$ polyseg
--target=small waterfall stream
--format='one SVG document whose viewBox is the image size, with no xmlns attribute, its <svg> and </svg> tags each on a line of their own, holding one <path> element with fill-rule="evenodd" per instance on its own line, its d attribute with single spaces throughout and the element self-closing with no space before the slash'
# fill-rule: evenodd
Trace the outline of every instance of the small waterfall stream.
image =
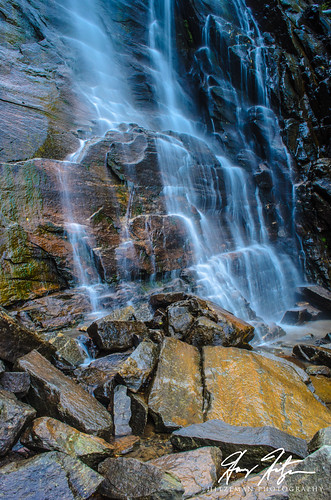
<svg viewBox="0 0 331 500">
<path fill-rule="evenodd" d="M 122 40 L 112 40 L 112 30 L 106 29 L 102 18 L 107 8 L 108 16 L 116 18 L 117 4 L 113 1 L 97 4 L 92 0 L 56 0 L 62 11 L 71 21 L 62 36 L 77 56 L 76 72 L 78 89 L 94 107 L 98 135 L 102 136 L 108 129 L 115 129 L 123 122 L 132 122 L 158 130 L 157 147 L 159 165 L 162 173 L 167 210 L 169 214 L 181 217 L 185 223 L 187 234 L 195 253 L 194 269 L 203 295 L 244 318 L 253 319 L 255 313 L 267 320 L 280 320 L 283 311 L 294 303 L 294 288 L 302 280 L 295 261 L 296 245 L 294 227 L 294 195 L 291 159 L 281 139 L 277 120 L 270 106 L 265 49 L 262 36 L 244 0 L 228 0 L 219 4 L 215 10 L 206 14 L 201 33 L 202 45 L 197 48 L 189 77 L 198 79 L 209 109 L 210 123 L 199 123 L 200 112 L 183 77 L 179 72 L 180 64 L 176 43 L 176 2 L 172 0 L 148 0 L 147 7 L 145 57 L 149 59 L 145 70 L 158 107 L 152 114 L 135 105 L 126 72 L 127 68 L 117 51 Z M 87 236 L 70 215 L 71 237 L 75 264 L 81 285 L 89 287 L 79 255 Z M 224 103 L 222 112 L 233 116 L 234 124 L 222 128 L 213 116 L 214 94 Z M 265 176 L 270 184 L 270 204 L 262 193 L 263 188 L 254 181 L 257 176 Z M 235 159 L 238 152 L 254 157 L 253 168 L 245 166 Z M 73 214 L 65 187 L 66 181 L 62 175 L 64 202 L 68 215 Z M 117 254 L 121 255 L 121 245 L 130 245 L 130 237 L 124 230 Z M 72 159 L 78 161 L 85 143 Z M 272 203 L 275 208 L 271 217 L 267 209 Z M 127 219 L 131 216 L 128 206 Z"/>
</svg>

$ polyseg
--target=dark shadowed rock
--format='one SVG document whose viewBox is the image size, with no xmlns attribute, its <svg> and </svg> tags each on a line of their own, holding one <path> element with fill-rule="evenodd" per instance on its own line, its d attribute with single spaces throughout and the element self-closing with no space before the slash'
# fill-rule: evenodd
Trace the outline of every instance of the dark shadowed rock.
<svg viewBox="0 0 331 500">
<path fill-rule="evenodd" d="M 307 309 L 299 307 L 286 311 L 281 321 L 281 323 L 293 325 L 299 325 L 311 319 L 311 315 L 309 314 Z"/>
<path fill-rule="evenodd" d="M 115 498 L 120 500 L 142 498 L 146 500 L 178 500 L 182 498 L 183 490 L 181 483 L 173 476 L 150 464 L 141 462 L 135 459 L 128 459 L 122 458 L 112 459 L 110 458 L 101 463 L 98 468 L 99 473 L 105 477 L 105 481 L 102 485 L 100 492 L 108 498 Z"/>
<path fill-rule="evenodd" d="M 26 395 L 30 387 L 30 378 L 29 374 L 20 372 L 6 372 L 0 375 L 0 389 L 2 389 L 15 394 L 19 397 L 22 397 Z"/>
<path fill-rule="evenodd" d="M 130 421 L 132 416 L 131 409 L 131 400 L 127 393 L 127 387 L 118 384 L 114 391 L 113 415 L 114 425 L 114 432 L 116 437 L 120 437 L 125 436 L 132 434 L 132 430 L 130 426 Z"/>
<path fill-rule="evenodd" d="M 25 425 L 35 417 L 36 413 L 35 409 L 28 405 L 18 401 L 14 395 L 4 390 L 0 390 L 0 456 L 5 455 L 11 448 L 18 438 Z"/>
<path fill-rule="evenodd" d="M 200 366 L 200 358 L 198 349 L 188 344 L 172 338 L 165 338 L 162 347 L 158 366 L 154 382 L 149 398 L 149 408 L 152 414 L 158 429 L 162 430 L 166 429 L 173 430 L 179 427 L 195 423 L 201 423 L 203 418 L 202 411 L 203 404 L 202 385 Z"/>
<path fill-rule="evenodd" d="M 41 338 L 34 332 L 29 330 L 23 326 L 17 321 L 7 314 L 5 310 L 0 307 L 0 357 L 4 360 L 12 362 L 16 362 L 16 359 L 28 353 L 34 349 L 38 350 L 46 356 L 49 356 L 55 353 L 55 348 Z"/>
<path fill-rule="evenodd" d="M 319 365 L 324 365 L 331 368 L 331 349 L 324 348 L 306 344 L 298 344 L 293 347 L 293 354 L 299 358 Z"/>
<path fill-rule="evenodd" d="M 20 439 L 21 443 L 33 450 L 40 451 L 59 451 L 67 454 L 79 459 L 90 467 L 94 467 L 104 459 L 114 455 L 114 447 L 103 439 L 80 432 L 74 428 L 55 419 L 48 417 L 41 417 L 34 420 L 24 432 Z"/>
<path fill-rule="evenodd" d="M 58 452 L 48 452 L 26 460 L 12 463 L 0 469 L 0 498 L 7 499 L 13 499 L 46 500 L 50 499 L 73 500 L 89 500 L 98 490 L 103 481 L 103 477 L 80 461 L 68 455 Z"/>
<path fill-rule="evenodd" d="M 107 352 L 111 352 L 119 350 L 126 350 L 130 348 L 134 345 L 135 336 L 147 336 L 148 330 L 145 324 L 139 321 L 113 320 L 112 317 L 106 316 L 100 320 L 91 324 L 87 330 L 88 333 L 99 349 Z"/>
<path fill-rule="evenodd" d="M 0 375 L 6 371 L 6 368 L 2 360 L 0 358 Z"/>
<path fill-rule="evenodd" d="M 71 425 L 84 432 L 108 439 L 112 431 L 112 419 L 110 415 L 103 406 L 80 386 L 74 382 L 57 369 L 36 351 L 31 352 L 17 361 L 17 368 L 30 374 L 31 380 L 31 388 L 28 395 L 28 399 L 41 415 L 51 416 Z"/>
<path fill-rule="evenodd" d="M 323 446 L 293 468 L 293 474 L 297 471 L 306 472 L 305 474 L 295 474 L 287 476 L 286 480 L 289 490 L 289 496 L 290 500 L 311 500 L 312 496 L 316 500 L 328 500 L 331 496 L 331 484 L 330 480 L 331 472 L 331 446 Z M 307 472 L 315 472 L 312 474 Z"/>
<path fill-rule="evenodd" d="M 159 351 L 159 346 L 150 341 L 147 340 L 140 343 L 134 351 L 122 364 L 118 372 L 120 376 L 131 391 L 138 392 L 145 383 L 157 364 Z"/>
<path fill-rule="evenodd" d="M 217 446 L 222 450 L 223 459 L 235 452 L 248 450 L 239 462 L 246 466 L 255 465 L 268 453 L 279 448 L 284 448 L 287 457 L 290 454 L 298 458 L 303 458 L 307 456 L 307 444 L 305 440 L 295 437 L 270 426 L 260 427 L 247 427 L 230 425 L 220 420 L 210 420 L 201 424 L 195 424 L 185 428 L 180 429 L 174 432 L 171 437 L 172 444 L 179 450 L 185 450 L 197 448 L 201 446 Z"/>
<path fill-rule="evenodd" d="M 151 295 L 149 300 L 151 305 L 155 309 L 162 308 L 166 308 L 170 305 L 176 302 L 182 301 L 188 299 L 189 297 L 186 293 L 182 292 L 169 292 L 167 293 L 158 293 Z"/>
<path fill-rule="evenodd" d="M 173 474 L 179 479 L 184 489 L 184 493 L 183 498 L 187 498 L 212 488 L 216 485 L 219 477 L 222 454 L 218 447 L 204 447 L 196 450 L 173 454 L 166 455 L 148 462 L 154 465 L 165 471 Z"/>
<path fill-rule="evenodd" d="M 144 401 L 138 396 L 128 391 L 127 387 L 118 384 L 114 391 L 113 413 L 114 417 L 114 431 L 116 437 L 127 436 L 132 434 L 139 435 L 143 434 L 147 421 L 148 411 L 148 407 Z"/>
<path fill-rule="evenodd" d="M 314 286 L 307 286 L 298 288 L 299 293 L 303 295 L 311 304 L 322 310 L 331 312 L 331 292 L 325 288 L 321 286 L 316 285 Z"/>
<path fill-rule="evenodd" d="M 321 429 L 316 433 L 308 444 L 308 450 L 310 454 L 314 452 L 323 446 L 331 446 L 331 427 L 328 427 Z"/>
<path fill-rule="evenodd" d="M 76 369 L 74 373 L 79 383 L 87 390 L 103 403 L 108 403 L 112 400 L 114 388 L 117 382 L 121 382 L 122 379 L 119 378 L 118 373 L 125 360 L 127 360 L 131 353 L 131 350 L 127 353 L 114 353 L 92 361 L 89 365 L 85 367 L 83 366 Z"/>
</svg>

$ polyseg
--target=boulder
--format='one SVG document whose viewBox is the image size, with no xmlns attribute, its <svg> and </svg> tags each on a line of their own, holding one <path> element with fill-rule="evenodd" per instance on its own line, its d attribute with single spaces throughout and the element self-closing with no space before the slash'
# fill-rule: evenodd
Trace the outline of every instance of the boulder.
<svg viewBox="0 0 331 500">
<path fill-rule="evenodd" d="M 308 444 L 308 448 L 309 454 L 313 453 L 314 452 L 323 446 L 331 446 L 331 426 L 321 429 L 316 433 Z"/>
<path fill-rule="evenodd" d="M 315 391 L 316 396 L 320 398 L 328 407 L 330 410 L 331 408 L 331 379 L 327 377 L 319 375 L 320 376 L 311 376 L 311 381 Z"/>
<path fill-rule="evenodd" d="M 209 395 L 209 404 L 206 416 L 207 420 L 218 419 L 232 425 L 259 427 L 268 425 L 277 428 L 294 436 L 309 440 L 317 430 L 331 424 L 331 413 L 313 395 L 293 368 L 288 365 L 255 353 L 231 347 L 227 348 L 217 346 L 213 347 L 208 346 L 203 348 L 203 364 L 205 388 Z"/>
<path fill-rule="evenodd" d="M 0 479 L 1 489 L 0 496 L 5 499 L 22 499 L 45 500 L 50 499 L 73 500 L 88 500 L 98 491 L 100 486 L 104 480 L 102 476 L 78 460 L 66 454 L 58 452 L 48 452 L 28 459 L 10 463 L 0 469 Z"/>
<path fill-rule="evenodd" d="M 189 298 L 189 297 L 190 296 L 183 292 L 170 292 L 166 293 L 156 293 L 151 295 L 149 299 L 149 301 L 151 305 L 155 310 L 159 308 L 166 308 L 172 304 L 176 302 L 183 301 Z"/>
<path fill-rule="evenodd" d="M 321 365 L 316 365 L 318 366 L 311 365 L 306 368 L 306 373 L 310 376 L 316 376 L 321 375 L 327 377 L 331 377 L 331 370 L 329 367 Z"/>
<path fill-rule="evenodd" d="M 93 323 L 88 327 L 87 332 L 99 349 L 106 352 L 112 352 L 130 349 L 134 344 L 135 338 L 147 336 L 148 330 L 144 322 L 137 321 L 115 320 L 107 316 Z"/>
<path fill-rule="evenodd" d="M 56 355 L 58 360 L 72 367 L 75 367 L 81 364 L 86 360 L 87 356 L 86 352 L 78 340 L 75 338 L 70 337 L 60 332 L 56 337 L 49 340 L 49 341 L 56 349 Z"/>
<path fill-rule="evenodd" d="M 0 374 L 0 388 L 9 392 L 13 393 L 19 397 L 22 397 L 26 395 L 30 387 L 30 378 L 29 374 L 20 372 L 7 372 Z"/>
<path fill-rule="evenodd" d="M 5 455 L 15 443 L 23 429 L 25 425 L 35 417 L 36 413 L 35 409 L 28 405 L 19 401 L 14 395 L 4 390 L 0 390 L 0 456 Z"/>
<path fill-rule="evenodd" d="M 299 325 L 311 319 L 311 315 L 309 314 L 307 309 L 302 307 L 298 307 L 292 309 L 285 312 L 281 321 L 281 323 L 292 325 Z"/>
<path fill-rule="evenodd" d="M 161 350 L 159 362 L 154 382 L 149 398 L 149 408 L 156 423 L 157 429 L 164 430 L 164 429 L 171 430 L 194 423 L 199 423 L 203 421 L 203 412 L 202 414 L 203 400 L 202 381 L 200 367 L 200 358 L 198 349 L 174 338 L 165 338 Z"/>
<path fill-rule="evenodd" d="M 124 382 L 118 375 L 119 370 L 125 361 L 130 356 L 131 351 L 124 353 L 114 353 L 94 360 L 87 366 L 83 366 L 76 369 L 74 373 L 78 381 L 86 390 L 94 395 L 97 399 L 106 404 L 112 401 L 114 388 L 117 382 Z"/>
<path fill-rule="evenodd" d="M 39 414 L 53 417 L 59 419 L 83 432 L 108 439 L 112 431 L 112 419 L 110 415 L 103 406 L 80 386 L 74 382 L 55 367 L 36 351 L 33 351 L 28 354 L 17 361 L 17 366 L 19 370 L 29 373 L 31 380 L 31 388 L 28 395 L 28 401 L 37 409 Z"/>
<path fill-rule="evenodd" d="M 183 498 L 187 498 L 212 488 L 216 485 L 219 477 L 222 455 L 218 447 L 204 447 L 196 450 L 173 454 L 165 455 L 157 459 L 147 462 L 160 468 L 164 471 L 172 474 L 179 479 L 184 489 Z"/>
<path fill-rule="evenodd" d="M 194 296 L 187 296 L 187 299 L 172 303 L 167 309 L 167 329 L 169 335 L 180 339 L 198 346 L 207 345 L 221 345 L 228 346 L 249 347 L 248 343 L 254 336 L 254 327 L 213 303 Z"/>
<path fill-rule="evenodd" d="M 239 462 L 246 467 L 257 465 L 262 458 L 273 450 L 283 448 L 285 452 L 284 457 L 292 455 L 298 458 L 303 458 L 307 456 L 307 444 L 305 440 L 297 438 L 278 429 L 270 426 L 258 427 L 248 427 L 230 425 L 220 420 L 210 420 L 200 424 L 195 424 L 178 430 L 173 433 L 171 437 L 171 441 L 175 448 L 182 450 L 187 450 L 197 448 L 201 446 L 216 446 L 221 449 L 223 458 L 237 452 L 247 450 L 245 454 Z"/>
<path fill-rule="evenodd" d="M 331 368 L 331 350 L 324 347 L 320 347 L 312 345 L 304 344 L 298 344 L 293 347 L 293 354 L 297 357 L 304 360 Z"/>
<path fill-rule="evenodd" d="M 324 445 L 293 468 L 293 475 L 288 475 L 286 480 L 289 490 L 289 500 L 311 500 L 311 498 L 318 500 L 325 500 L 331 498 L 331 484 L 330 480 L 331 472 L 331 446 Z M 300 475 L 299 471 L 304 473 Z"/>
<path fill-rule="evenodd" d="M 312 286 L 308 286 L 300 287 L 299 286 L 298 293 L 303 296 L 314 306 L 323 311 L 327 311 L 331 313 L 331 292 L 324 287 L 317 285 Z"/>
<path fill-rule="evenodd" d="M 0 356 L 3 360 L 8 361 L 13 363 L 18 358 L 28 353 L 34 349 L 36 349 L 46 356 L 50 356 L 54 354 L 56 350 L 52 345 L 42 339 L 34 332 L 27 329 L 9 315 L 8 315 L 4 309 L 0 308 Z"/>
<path fill-rule="evenodd" d="M 124 500 L 128 498 L 133 499 L 143 498 L 146 500 L 171 500 L 182 499 L 183 492 L 183 488 L 181 484 L 174 476 L 151 464 L 141 462 L 135 459 L 115 458 L 117 459 L 108 458 L 98 466 L 98 472 L 106 478 L 100 490 L 103 495 L 108 498 L 115 498 Z"/>
<path fill-rule="evenodd" d="M 34 420 L 24 432 L 20 439 L 21 443 L 32 450 L 41 451 L 57 451 L 65 453 L 79 459 L 87 465 L 93 468 L 104 459 L 114 455 L 114 446 L 100 438 L 83 433 L 70 426 L 50 417 L 41 417 Z"/>
<path fill-rule="evenodd" d="M 136 392 L 140 390 L 147 380 L 155 368 L 158 360 L 159 347 L 151 341 L 147 340 L 140 343 L 130 356 L 124 361 L 119 370 L 119 375 L 131 391 Z"/>
<path fill-rule="evenodd" d="M 131 409 L 132 417 L 130 421 L 130 426 L 134 434 L 139 436 L 143 434 L 147 423 L 148 415 L 148 406 L 145 402 L 140 396 L 135 394 L 128 391 L 128 394 L 131 400 Z"/>
</svg>

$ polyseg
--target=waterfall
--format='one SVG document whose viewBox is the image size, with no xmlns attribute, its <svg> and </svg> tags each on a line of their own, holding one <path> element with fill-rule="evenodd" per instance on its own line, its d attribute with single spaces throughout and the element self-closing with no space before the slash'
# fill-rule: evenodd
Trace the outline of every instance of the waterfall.
<svg viewBox="0 0 331 500">
<path fill-rule="evenodd" d="M 201 135 L 194 121 L 188 121 L 189 110 L 185 108 L 185 93 L 179 84 L 180 78 L 175 66 L 174 4 L 172 0 L 157 1 L 150 0 L 150 45 L 156 94 L 161 108 L 161 124 L 179 133 L 176 138 L 158 139 L 159 164 L 163 173 L 168 213 L 182 216 L 187 223 L 187 231 L 195 247 L 196 261 L 195 267 L 205 296 L 227 308 L 239 316 L 249 319 L 252 310 L 264 318 L 279 320 L 281 314 L 294 300 L 293 291 L 300 278 L 298 271 L 287 254 L 276 249 L 270 240 L 263 213 L 259 189 L 255 187 L 245 169 L 229 160 L 225 145 L 215 143 L 207 134 Z M 250 63 L 253 67 L 255 106 L 251 105 L 249 97 L 249 73 L 244 61 L 240 66 L 240 82 L 235 85 L 230 67 L 230 48 L 218 67 L 213 52 L 211 29 L 218 34 L 219 46 L 215 48 L 222 54 L 222 31 L 226 29 L 228 21 L 214 14 L 209 14 L 206 18 L 202 36 L 203 46 L 198 49 L 196 56 L 197 65 L 201 64 L 208 93 L 212 91 L 209 81 L 213 75 L 213 87 L 217 86 L 224 91 L 235 107 L 236 125 L 236 139 L 244 150 L 252 150 L 253 144 L 246 138 L 241 116 L 250 108 L 263 126 L 266 162 L 275 164 L 276 169 L 271 174 L 272 189 L 280 202 L 276 203 L 278 234 L 285 230 L 287 212 L 292 218 L 294 205 L 289 156 L 279 134 L 279 128 L 270 106 L 266 81 L 263 40 L 258 28 L 242 0 L 228 1 L 240 33 L 248 37 Z M 189 134 L 195 137 L 197 145 L 202 139 L 214 155 L 217 162 L 213 164 L 199 145 L 194 158 L 186 148 L 181 134 Z M 223 200 L 219 187 L 221 181 L 225 186 L 225 196 Z M 200 186 L 196 182 L 197 170 L 200 178 Z M 199 214 L 198 220 L 192 217 L 192 212 Z M 282 208 L 290 206 L 289 213 Z M 178 196 L 178 189 L 185 195 Z"/>
<path fill-rule="evenodd" d="M 268 86 L 269 80 L 263 38 L 244 0 L 228 0 L 224 2 L 204 2 L 200 47 L 196 47 L 189 75 L 183 75 L 176 42 L 176 10 L 178 6 L 176 0 L 149 0 L 136 6 L 147 9 L 143 49 L 144 73 L 156 101 L 154 112 L 136 103 L 128 78 L 131 65 L 128 59 L 134 43 L 120 37 L 115 20 L 119 9 L 134 6 L 130 0 L 95 2 L 91 0 L 56 0 L 60 8 L 69 21 L 61 36 L 75 55 L 74 65 L 78 89 L 95 110 L 96 132 L 100 136 L 110 129 L 119 129 L 119 124 L 132 122 L 157 131 L 157 153 L 164 186 L 163 190 L 168 214 L 182 218 L 195 253 L 193 268 L 196 272 L 201 294 L 246 319 L 253 319 L 256 314 L 268 320 L 279 320 L 283 311 L 294 303 L 294 289 L 301 279 L 296 263 L 296 237 L 294 227 L 294 196 L 292 162 L 280 136 L 278 122 L 271 108 Z M 201 124 L 199 103 L 195 102 L 188 79 L 203 93 L 207 115 L 205 122 Z M 130 209 L 128 205 L 126 220 L 117 254 L 120 259 L 122 249 L 131 244 L 128 230 Z M 72 241 L 77 269 L 80 265 L 75 257 L 75 248 L 81 248 L 76 239 L 84 240 L 87 236 L 80 227 Z M 80 160 L 78 151 L 74 161 Z M 134 192 L 132 187 L 130 201 Z"/>
</svg>

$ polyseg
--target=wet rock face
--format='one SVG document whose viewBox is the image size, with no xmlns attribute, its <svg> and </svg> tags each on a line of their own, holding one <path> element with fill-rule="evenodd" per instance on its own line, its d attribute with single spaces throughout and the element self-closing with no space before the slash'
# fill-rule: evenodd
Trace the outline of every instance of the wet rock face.
<svg viewBox="0 0 331 500">
<path fill-rule="evenodd" d="M 20 438 L 21 443 L 31 449 L 38 451 L 57 451 L 65 453 L 79 459 L 90 467 L 94 467 L 103 460 L 108 457 L 113 456 L 114 452 L 114 447 L 103 439 L 80 432 L 74 428 L 55 419 L 47 417 L 36 418 Z"/>
<path fill-rule="evenodd" d="M 160 357 L 156 374 L 152 389 L 149 398 L 149 408 L 152 413 L 156 426 L 159 430 L 170 429 L 170 430 L 193 423 L 203 422 L 203 416 L 202 411 L 203 405 L 202 382 L 201 375 L 199 354 L 198 349 L 176 339 L 166 338 L 161 349 Z"/>
<path fill-rule="evenodd" d="M 52 365 L 36 351 L 33 351 L 17 361 L 17 368 L 30 374 L 31 380 L 31 387 L 28 398 L 40 414 L 51 416 L 74 426 L 80 430 L 89 434 L 93 434 L 106 439 L 110 437 L 112 430 L 112 420 L 111 416 L 101 404 L 89 394 L 80 386 L 75 383 Z"/>
<path fill-rule="evenodd" d="M 105 476 L 105 481 L 102 486 L 101 493 L 107 497 L 120 499 L 133 498 L 143 498 L 147 500 L 178 500 L 182 498 L 183 490 L 181 483 L 173 476 L 150 464 L 144 463 L 134 459 L 126 459 L 119 458 L 115 459 L 108 459 L 99 465 L 98 471 Z"/>
<path fill-rule="evenodd" d="M 148 462 L 170 473 L 179 479 L 184 489 L 184 493 L 183 498 L 188 498 L 201 492 L 213 488 L 217 483 L 219 477 L 220 465 L 222 459 L 222 455 L 219 449 L 215 447 L 206 447 L 195 450 L 181 453 L 165 455 L 160 458 Z"/>
<path fill-rule="evenodd" d="M 28 405 L 21 402 L 12 394 L 4 390 L 0 389 L 0 456 L 5 455 L 15 443 L 19 437 L 25 425 L 27 425 L 36 415 L 35 409 Z"/>
<path fill-rule="evenodd" d="M 98 490 L 103 481 L 103 477 L 80 461 L 63 453 L 57 452 L 51 452 L 42 454 L 32 458 L 12 463 L 0 469 L 1 494 L 6 498 L 33 498 L 37 500 L 42 500 L 48 498 L 60 498 L 64 500 L 89 500 Z"/>
<path fill-rule="evenodd" d="M 4 309 L 0 308 L 0 355 L 2 359 L 14 363 L 16 359 L 25 354 L 26 354 L 34 349 L 38 350 L 48 357 L 53 355 L 55 353 L 55 349 L 52 345 L 45 341 L 34 332 L 26 328 L 16 320 L 6 313 Z"/>
<path fill-rule="evenodd" d="M 205 386 L 209 394 L 209 405 L 206 419 L 220 419 L 232 425 L 254 426 L 269 425 L 277 428 L 294 436 L 305 439 L 310 438 L 320 428 L 331 424 L 331 415 L 328 409 L 316 399 L 303 382 L 300 376 L 289 366 L 285 364 L 252 352 L 234 348 L 216 347 L 203 347 L 203 363 Z"/>
</svg>

